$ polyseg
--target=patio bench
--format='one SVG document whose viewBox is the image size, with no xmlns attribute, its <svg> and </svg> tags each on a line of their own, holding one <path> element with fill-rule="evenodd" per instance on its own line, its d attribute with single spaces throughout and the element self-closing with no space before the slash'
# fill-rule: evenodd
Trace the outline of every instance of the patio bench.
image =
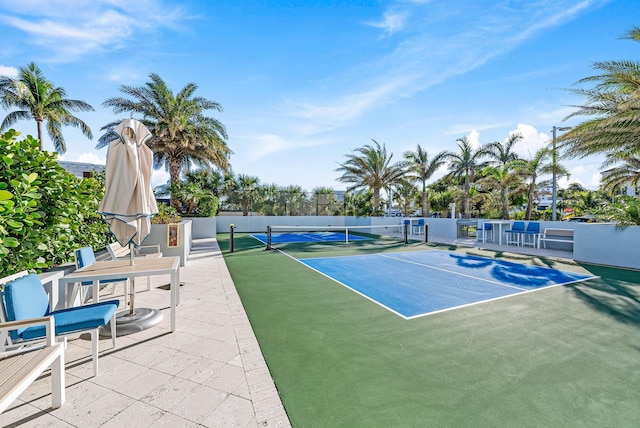
<svg viewBox="0 0 640 428">
<path fill-rule="evenodd" d="M 26 319 L 18 321 L 0 323 L 0 330 L 6 333 L 12 330 L 21 329 L 40 325 L 44 325 L 46 330 L 46 342 L 42 342 L 29 346 L 22 344 L 15 349 L 16 345 L 5 346 L 3 342 L 0 354 L 0 414 L 6 410 L 17 397 L 23 392 L 46 370 L 51 366 L 52 398 L 52 408 L 59 408 L 64 404 L 65 396 L 64 361 L 65 341 L 55 342 L 55 330 L 53 316 L 38 318 Z"/>
<path fill-rule="evenodd" d="M 542 234 L 538 240 L 538 248 L 540 248 L 541 243 L 544 243 L 544 247 L 546 248 L 546 242 L 561 242 L 573 244 L 574 240 L 574 229 L 546 228 L 545 228 Z"/>
</svg>

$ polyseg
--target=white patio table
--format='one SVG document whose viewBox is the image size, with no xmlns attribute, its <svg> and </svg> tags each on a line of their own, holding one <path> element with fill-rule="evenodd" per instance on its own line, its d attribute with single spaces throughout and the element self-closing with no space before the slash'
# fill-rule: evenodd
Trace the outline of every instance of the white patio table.
<svg viewBox="0 0 640 428">
<path fill-rule="evenodd" d="M 167 274 L 171 276 L 170 287 L 170 330 L 175 332 L 176 320 L 176 307 L 179 303 L 179 273 L 180 257 L 174 257 L 146 258 L 135 259 L 135 263 L 131 264 L 129 260 L 120 260 L 100 261 L 75 271 L 59 279 L 59 285 L 63 290 L 67 307 L 72 306 L 71 297 L 69 291 L 74 283 L 93 281 L 93 295 L 98 302 L 99 298 L 99 281 L 113 279 L 142 277 Z"/>
<path fill-rule="evenodd" d="M 499 245 L 502 245 L 503 227 L 505 226 L 509 226 L 511 225 L 511 221 L 507 220 L 488 220 L 483 223 L 487 223 L 492 224 L 492 233 L 494 237 L 493 242 L 495 242 L 495 233 L 496 227 L 498 230 L 498 241 Z"/>
</svg>

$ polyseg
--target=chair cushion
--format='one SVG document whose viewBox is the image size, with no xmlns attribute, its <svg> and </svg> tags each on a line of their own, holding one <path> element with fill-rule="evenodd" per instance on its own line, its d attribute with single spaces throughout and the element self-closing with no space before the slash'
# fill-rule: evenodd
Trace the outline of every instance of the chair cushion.
<svg viewBox="0 0 640 428">
<path fill-rule="evenodd" d="M 29 274 L 4 285 L 5 302 L 8 321 L 14 321 L 45 316 L 49 310 L 49 299 L 38 275 L 34 274 Z M 11 330 L 11 336 L 14 341 L 25 329 Z"/>
<path fill-rule="evenodd" d="M 119 300 L 111 300 L 88 305 L 81 306 L 59 310 L 46 314 L 54 316 L 56 335 L 65 334 L 77 331 L 88 330 L 100 327 L 106 325 L 113 316 L 119 305 Z M 45 336 L 45 328 L 39 326 L 27 329 L 22 334 L 22 338 L 26 340 Z"/>
<path fill-rule="evenodd" d="M 92 247 L 84 247 L 76 250 L 76 257 L 78 268 L 86 267 L 96 262 L 95 254 Z"/>
<path fill-rule="evenodd" d="M 527 226 L 526 233 L 534 234 L 538 234 L 540 231 L 540 223 L 536 222 L 529 222 Z"/>
<path fill-rule="evenodd" d="M 77 249 L 75 253 L 78 268 L 82 268 L 94 264 L 96 261 L 95 254 L 92 247 L 82 247 L 84 248 Z M 105 284 L 117 282 L 122 282 L 126 281 L 126 278 L 119 278 L 121 279 L 104 280 L 100 281 L 100 284 Z M 85 281 L 81 283 L 84 286 L 90 285 L 93 283 L 90 281 Z"/>
</svg>

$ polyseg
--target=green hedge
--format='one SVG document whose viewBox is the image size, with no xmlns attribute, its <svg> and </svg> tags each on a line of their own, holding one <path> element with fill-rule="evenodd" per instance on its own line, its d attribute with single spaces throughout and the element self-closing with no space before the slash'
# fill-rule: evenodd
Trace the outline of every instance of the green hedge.
<svg viewBox="0 0 640 428">
<path fill-rule="evenodd" d="M 19 132 L 11 130 L 0 136 L 0 277 L 24 270 L 36 272 L 73 260 L 73 250 L 83 246 L 92 246 L 96 250 L 104 248 L 112 239 L 107 225 L 97 213 L 98 206 L 104 194 L 104 183 L 99 177 L 78 179 L 57 164 L 57 153 L 39 151 L 39 141 L 30 136 L 18 141 Z"/>
</svg>

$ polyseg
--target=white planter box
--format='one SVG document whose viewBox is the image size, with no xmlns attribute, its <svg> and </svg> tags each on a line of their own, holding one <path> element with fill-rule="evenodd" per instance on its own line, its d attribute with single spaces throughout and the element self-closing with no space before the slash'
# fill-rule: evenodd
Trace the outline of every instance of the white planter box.
<svg viewBox="0 0 640 428">
<path fill-rule="evenodd" d="M 182 220 L 178 225 L 178 243 L 177 247 L 168 247 L 168 224 L 151 224 L 151 232 L 143 242 L 142 245 L 159 245 L 163 256 L 179 256 L 181 259 L 180 266 L 184 266 L 186 261 L 188 258 L 192 245 L 192 222 L 189 220 Z"/>
</svg>

